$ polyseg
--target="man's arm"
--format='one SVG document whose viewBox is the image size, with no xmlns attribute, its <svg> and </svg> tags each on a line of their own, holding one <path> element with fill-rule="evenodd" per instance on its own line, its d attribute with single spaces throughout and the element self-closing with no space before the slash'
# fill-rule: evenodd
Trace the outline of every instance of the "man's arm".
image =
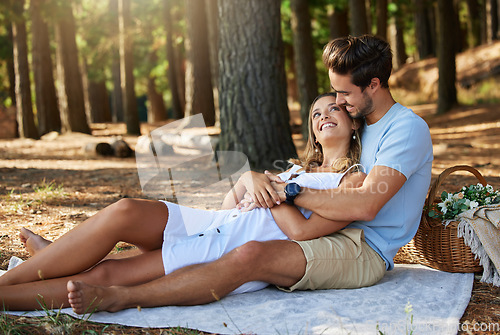
<svg viewBox="0 0 500 335">
<path fill-rule="evenodd" d="M 398 171 L 388 167 L 382 166 L 375 166 L 367 176 L 361 187 L 357 188 L 340 187 L 336 189 L 324 190 L 318 190 L 306 188 L 295 198 L 295 205 L 306 208 L 327 219 L 341 221 L 372 220 L 386 203 L 396 194 L 406 181 L 406 177 Z M 285 200 L 284 191 L 284 184 L 277 183 L 272 185 L 274 185 L 281 199 Z"/>
</svg>

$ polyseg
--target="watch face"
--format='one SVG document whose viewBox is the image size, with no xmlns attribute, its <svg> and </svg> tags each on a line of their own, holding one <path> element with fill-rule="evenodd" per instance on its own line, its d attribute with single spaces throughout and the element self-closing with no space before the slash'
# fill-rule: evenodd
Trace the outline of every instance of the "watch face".
<svg viewBox="0 0 500 335">
<path fill-rule="evenodd" d="M 299 194 L 301 190 L 301 187 L 296 183 L 288 183 L 285 187 L 285 193 L 290 196 L 294 196 L 293 197 Z"/>
</svg>

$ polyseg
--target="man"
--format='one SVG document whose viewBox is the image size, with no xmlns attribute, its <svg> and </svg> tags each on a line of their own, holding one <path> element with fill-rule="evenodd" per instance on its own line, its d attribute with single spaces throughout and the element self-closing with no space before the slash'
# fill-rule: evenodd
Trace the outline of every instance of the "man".
<svg viewBox="0 0 500 335">
<path fill-rule="evenodd" d="M 385 271 L 394 268 L 393 258 L 398 250 L 412 238 L 418 227 L 423 204 L 430 183 L 432 159 L 432 144 L 428 127 L 425 122 L 410 110 L 395 102 L 388 87 L 388 80 L 392 70 L 392 54 L 388 43 L 372 36 L 339 38 L 328 43 L 324 50 L 323 59 L 328 68 L 332 89 L 337 92 L 337 103 L 344 106 L 352 117 L 365 119 L 365 127 L 362 138 L 362 154 L 361 163 L 368 174 L 361 188 L 347 188 L 323 191 L 293 188 L 281 183 L 272 175 L 254 174 L 258 197 L 254 197 L 259 204 L 272 206 L 277 198 L 311 210 L 328 219 L 353 222 L 337 233 L 310 241 L 288 241 L 250 242 L 236 249 L 214 262 L 189 266 L 154 281 L 134 287 L 91 287 L 79 282 L 68 282 L 68 297 L 75 311 L 82 313 L 96 295 L 101 303 L 99 309 L 113 311 L 137 306 L 148 307 L 167 305 L 190 305 L 207 303 L 224 296 L 247 282 L 257 280 L 274 284 L 287 290 L 361 287 L 374 284 L 383 277 Z M 276 192 L 269 190 L 271 184 Z"/>
</svg>

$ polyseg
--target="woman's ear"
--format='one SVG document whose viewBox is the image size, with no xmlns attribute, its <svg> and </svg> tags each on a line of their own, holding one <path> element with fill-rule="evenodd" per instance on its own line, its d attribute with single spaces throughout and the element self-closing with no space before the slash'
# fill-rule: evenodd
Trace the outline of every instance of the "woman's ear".
<svg viewBox="0 0 500 335">
<path fill-rule="evenodd" d="M 352 129 L 355 130 L 359 130 L 362 124 L 362 121 L 359 119 L 353 119 L 352 125 Z"/>
</svg>

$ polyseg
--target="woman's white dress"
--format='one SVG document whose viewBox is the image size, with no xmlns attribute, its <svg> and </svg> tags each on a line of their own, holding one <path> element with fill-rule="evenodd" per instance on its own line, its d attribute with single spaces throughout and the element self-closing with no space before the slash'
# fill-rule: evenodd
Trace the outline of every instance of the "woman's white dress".
<svg viewBox="0 0 500 335">
<path fill-rule="evenodd" d="M 233 249 L 250 241 L 287 240 L 289 239 L 280 229 L 274 220 L 270 209 L 264 208 L 257 208 L 247 212 L 242 212 L 238 209 L 211 211 L 191 208 L 164 201 L 169 210 L 169 215 L 164 233 L 162 252 L 163 261 L 166 274 L 188 265 L 213 261 L 221 257 Z M 337 187 L 345 173 L 307 173 L 303 170 L 298 172 L 302 167 L 295 164 L 290 170 L 278 175 L 283 181 L 293 181 L 304 187 L 315 189 L 331 189 Z M 231 293 L 241 293 L 259 290 L 269 285 L 263 282 L 248 282 Z M 312 212 L 303 208 L 298 207 L 305 217 L 309 218 Z"/>
</svg>

